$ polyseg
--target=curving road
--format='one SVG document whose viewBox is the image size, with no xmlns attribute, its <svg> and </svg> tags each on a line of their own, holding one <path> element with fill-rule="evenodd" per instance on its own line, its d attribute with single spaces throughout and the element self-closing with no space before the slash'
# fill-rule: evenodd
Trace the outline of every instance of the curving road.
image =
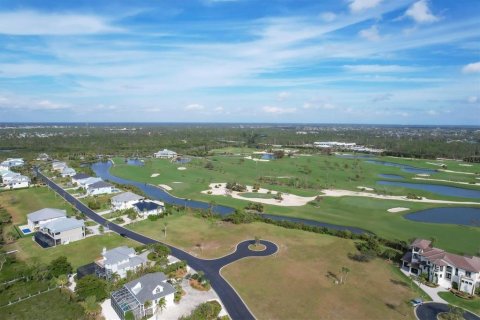
<svg viewBox="0 0 480 320">
<path fill-rule="evenodd" d="M 431 302 L 427 302 L 416 307 L 415 310 L 416 317 L 420 320 L 437 320 L 437 315 L 442 312 L 446 312 L 450 310 L 449 305 L 441 303 Z M 480 317 L 466 310 L 463 315 L 465 320 L 480 320 Z"/>
<path fill-rule="evenodd" d="M 278 251 L 278 247 L 275 243 L 264 240 L 259 241 L 267 247 L 262 251 L 253 251 L 248 249 L 248 245 L 254 242 L 251 240 L 244 241 L 238 244 L 236 250 L 232 253 L 220 258 L 210 260 L 197 258 L 180 249 L 145 236 L 115 224 L 103 218 L 47 177 L 36 168 L 33 170 L 48 186 L 90 219 L 102 225 L 108 226 L 109 230 L 113 231 L 123 236 L 144 244 L 161 243 L 167 246 L 171 249 L 172 255 L 181 260 L 185 260 L 189 266 L 198 271 L 202 270 L 210 281 L 212 288 L 216 291 L 227 311 L 232 319 L 256 319 L 238 294 L 233 288 L 220 274 L 220 270 L 225 266 L 235 261 L 248 257 L 259 257 L 272 255 Z"/>
</svg>

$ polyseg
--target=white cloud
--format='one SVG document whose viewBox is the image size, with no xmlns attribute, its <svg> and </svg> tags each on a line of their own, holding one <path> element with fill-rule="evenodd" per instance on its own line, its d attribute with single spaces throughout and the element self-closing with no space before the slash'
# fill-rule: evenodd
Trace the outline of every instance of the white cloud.
<svg viewBox="0 0 480 320">
<path fill-rule="evenodd" d="M 296 108 L 281 108 L 273 106 L 265 106 L 261 109 L 266 113 L 277 114 L 287 114 L 294 113 L 296 112 Z"/>
<path fill-rule="evenodd" d="M 106 20 L 101 17 L 92 15 L 84 15 L 65 13 L 41 13 L 33 11 L 17 11 L 15 12 L 0 12 L 0 34 L 21 35 L 68 35 L 91 34 L 114 32 L 120 31 L 120 29 L 112 26 Z"/>
<path fill-rule="evenodd" d="M 366 39 L 370 41 L 377 41 L 381 40 L 381 37 L 379 33 L 378 28 L 376 25 L 374 25 L 369 28 L 365 29 L 364 29 L 359 32 L 359 36 Z"/>
<path fill-rule="evenodd" d="M 224 110 L 225 109 L 221 106 L 217 107 L 214 109 L 214 111 L 219 112 L 223 112 Z"/>
<path fill-rule="evenodd" d="M 480 73 L 480 62 L 475 62 L 477 63 L 472 63 L 468 64 L 463 67 L 462 72 L 466 74 L 475 73 Z"/>
<path fill-rule="evenodd" d="M 357 73 L 389 73 L 406 72 L 410 72 L 417 71 L 417 68 L 405 66 L 395 65 L 381 65 L 375 64 L 373 65 L 344 65 L 343 68 L 347 71 Z"/>
<path fill-rule="evenodd" d="M 375 103 L 378 102 L 387 101 L 392 99 L 393 95 L 394 94 L 388 93 L 384 93 L 386 94 L 379 94 L 374 96 L 371 100 L 371 101 Z"/>
<path fill-rule="evenodd" d="M 439 20 L 439 17 L 435 16 L 430 10 L 428 6 L 428 4 L 426 0 L 420 0 L 412 5 L 405 13 L 405 16 L 412 18 L 415 22 L 420 23 L 430 23 L 435 22 Z"/>
<path fill-rule="evenodd" d="M 427 111 L 427 114 L 433 116 L 439 115 L 438 114 L 438 112 L 432 109 L 431 109 Z"/>
<path fill-rule="evenodd" d="M 191 110 L 189 111 L 198 110 L 203 110 L 204 108 L 204 106 L 200 104 L 194 103 L 192 104 L 190 104 L 185 107 L 185 110 Z"/>
<path fill-rule="evenodd" d="M 291 96 L 291 93 L 286 91 L 282 91 L 284 92 L 280 92 L 277 97 L 277 100 L 282 101 L 286 100 L 287 99 Z"/>
<path fill-rule="evenodd" d="M 337 17 L 337 15 L 335 13 L 331 12 L 324 12 L 319 15 L 320 19 L 326 22 L 330 22 L 334 21 Z"/>
<path fill-rule="evenodd" d="M 379 5 L 383 0 L 350 0 L 349 8 L 354 13 L 363 11 L 369 9 L 373 8 Z"/>
<path fill-rule="evenodd" d="M 477 103 L 479 100 L 480 99 L 476 96 L 471 96 L 467 98 L 467 102 L 470 103 Z"/>
<path fill-rule="evenodd" d="M 327 102 L 314 102 L 310 101 L 312 102 L 305 102 L 303 106 L 304 109 L 317 109 L 331 110 L 336 109 L 336 106 L 334 104 Z"/>
</svg>

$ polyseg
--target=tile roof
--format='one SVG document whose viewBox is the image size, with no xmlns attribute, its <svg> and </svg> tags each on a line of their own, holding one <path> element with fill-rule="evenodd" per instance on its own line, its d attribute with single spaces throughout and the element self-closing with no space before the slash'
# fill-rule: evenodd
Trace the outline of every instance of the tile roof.
<svg viewBox="0 0 480 320">
<path fill-rule="evenodd" d="M 425 249 L 431 246 L 431 241 L 429 240 L 417 238 L 417 239 L 414 240 L 411 245 L 412 247 L 416 247 L 421 249 Z"/>
</svg>

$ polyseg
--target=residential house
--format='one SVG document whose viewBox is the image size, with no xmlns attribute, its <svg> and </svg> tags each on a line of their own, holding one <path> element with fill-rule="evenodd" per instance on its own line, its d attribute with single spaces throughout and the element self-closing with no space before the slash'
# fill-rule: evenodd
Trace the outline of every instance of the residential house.
<svg viewBox="0 0 480 320">
<path fill-rule="evenodd" d="M 12 179 L 10 179 L 6 184 L 5 182 L 5 187 L 9 189 L 28 188 L 30 184 L 31 181 L 29 177 L 27 176 L 22 175 L 18 174 Z"/>
<path fill-rule="evenodd" d="M 432 246 L 431 241 L 423 239 L 416 239 L 410 246 L 410 250 L 402 257 L 402 268 L 411 274 L 418 275 L 427 275 L 428 280 L 439 285 L 444 288 L 449 289 L 453 287 L 455 282 L 458 289 L 469 294 L 474 294 L 476 288 L 480 287 L 480 257 L 472 256 L 464 256 L 453 254 Z"/>
<path fill-rule="evenodd" d="M 99 181 L 92 184 L 89 184 L 86 189 L 88 195 L 90 195 L 109 194 L 113 192 L 114 188 L 114 186 L 106 182 L 102 181 Z"/>
<path fill-rule="evenodd" d="M 76 183 L 81 187 L 85 189 L 90 185 L 94 184 L 95 183 L 103 181 L 101 178 L 95 177 L 86 177 L 88 178 L 80 179 L 76 179 Z"/>
<path fill-rule="evenodd" d="M 61 176 L 64 177 L 71 177 L 75 175 L 76 173 L 76 171 L 72 168 L 68 167 L 64 167 L 61 171 Z"/>
<path fill-rule="evenodd" d="M 23 166 L 24 164 L 24 160 L 21 158 L 7 158 L 5 161 L 1 162 L 0 166 L 8 168 L 19 166 Z"/>
<path fill-rule="evenodd" d="M 101 258 L 95 261 L 96 267 L 96 275 L 103 278 L 111 279 L 113 274 L 117 273 L 120 278 L 125 278 L 127 275 L 127 271 L 134 271 L 148 264 L 147 254 L 137 255 L 134 249 L 126 246 L 122 246 L 109 250 L 103 249 Z"/>
<path fill-rule="evenodd" d="M 155 153 L 154 152 L 154 157 L 157 158 L 164 158 L 168 159 L 175 158 L 177 157 L 177 153 L 173 151 L 166 149 L 162 149 L 164 150 L 159 151 Z"/>
<path fill-rule="evenodd" d="M 41 226 L 34 236 L 35 240 L 43 247 L 48 247 L 55 246 L 63 244 L 67 244 L 71 242 L 80 240 L 85 237 L 85 225 L 83 220 L 78 220 L 74 218 L 60 218 L 49 222 Z"/>
<path fill-rule="evenodd" d="M 166 307 L 173 306 L 175 289 L 167 280 L 166 276 L 160 272 L 147 274 L 137 279 L 127 283 L 119 290 L 115 291 L 111 294 L 111 305 L 120 318 L 120 319 L 124 320 L 127 312 L 132 312 L 136 320 L 155 314 L 158 307 L 158 303 L 160 299 L 164 298 L 166 303 Z"/>
<path fill-rule="evenodd" d="M 18 173 L 7 170 L 8 171 L 2 170 L 3 174 L 2 175 L 2 181 L 4 185 L 6 185 L 12 180 L 21 175 Z"/>
<path fill-rule="evenodd" d="M 138 202 L 139 201 L 144 200 L 144 197 L 131 192 L 125 192 L 111 198 L 111 203 L 114 210 L 120 210 L 132 208 L 134 203 Z"/>
<path fill-rule="evenodd" d="M 56 171 L 60 171 L 61 172 L 64 168 L 68 167 L 66 163 L 65 162 L 61 162 L 61 161 L 56 160 L 52 162 L 52 169 Z"/>
<path fill-rule="evenodd" d="M 30 230 L 35 231 L 45 224 L 49 222 L 53 221 L 57 219 L 65 218 L 67 217 L 66 210 L 61 209 L 49 208 L 45 208 L 40 210 L 27 214 L 27 219 Z"/>
<path fill-rule="evenodd" d="M 163 212 L 164 210 L 164 203 L 159 201 L 143 200 L 138 202 L 137 202 L 132 205 L 133 209 L 142 217 L 146 217 L 146 216 L 159 214 Z"/>
<path fill-rule="evenodd" d="M 36 160 L 41 161 L 46 161 L 50 160 L 50 158 L 48 154 L 44 153 L 40 153 L 36 159 Z"/>
<path fill-rule="evenodd" d="M 73 184 L 79 185 L 79 181 L 82 180 L 89 178 L 90 178 L 90 176 L 86 174 L 82 173 L 78 173 L 74 175 L 70 177 L 72 178 L 71 179 Z"/>
</svg>

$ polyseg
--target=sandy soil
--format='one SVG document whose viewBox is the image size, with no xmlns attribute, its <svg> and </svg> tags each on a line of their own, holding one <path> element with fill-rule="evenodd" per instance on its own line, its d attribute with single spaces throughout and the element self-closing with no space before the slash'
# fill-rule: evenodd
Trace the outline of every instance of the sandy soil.
<svg viewBox="0 0 480 320">
<path fill-rule="evenodd" d="M 427 162 L 425 163 L 437 166 L 442 166 L 446 164 L 441 163 Z"/>
<path fill-rule="evenodd" d="M 422 177 L 428 177 L 431 175 L 427 174 L 417 174 L 417 176 Z"/>
<path fill-rule="evenodd" d="M 206 194 L 210 191 L 212 195 L 222 195 L 224 196 L 229 195 L 234 198 L 249 201 L 280 206 L 302 206 L 315 199 L 317 197 L 304 197 L 286 193 L 282 193 L 283 200 L 270 199 L 256 198 L 249 198 L 241 196 L 239 192 L 233 191 L 226 189 L 226 183 L 212 183 L 208 186 L 211 189 L 202 191 L 202 193 Z M 266 194 L 269 190 L 273 194 L 277 194 L 277 191 L 272 191 L 261 187 L 258 191 L 259 194 Z M 246 186 L 247 188 L 246 192 L 253 192 L 253 186 Z M 218 185 L 218 188 L 214 187 Z"/>
<path fill-rule="evenodd" d="M 373 191 L 374 189 L 369 187 L 359 186 L 356 187 L 359 189 L 363 189 L 365 191 Z"/>
<path fill-rule="evenodd" d="M 171 187 L 165 184 L 158 184 L 158 186 L 168 191 L 174 190 L 171 188 Z"/>
<path fill-rule="evenodd" d="M 248 156 L 243 158 L 255 161 L 265 162 L 269 162 L 271 160 L 263 159 L 259 159 L 250 157 L 252 156 Z"/>
<path fill-rule="evenodd" d="M 177 170 L 185 170 L 188 168 L 184 167 L 178 167 Z"/>
<path fill-rule="evenodd" d="M 401 207 L 393 207 L 395 208 L 391 208 L 387 210 L 388 212 L 395 213 L 409 210 L 409 208 Z"/>
<path fill-rule="evenodd" d="M 480 183 L 470 184 L 472 183 L 458 181 L 454 181 L 441 179 L 423 178 L 418 177 L 414 177 L 413 179 L 420 180 L 432 181 L 443 182 L 448 182 L 457 184 L 470 185 L 480 185 Z"/>
<path fill-rule="evenodd" d="M 153 177 L 157 177 L 161 174 L 157 173 L 154 173 L 150 176 Z"/>
</svg>

